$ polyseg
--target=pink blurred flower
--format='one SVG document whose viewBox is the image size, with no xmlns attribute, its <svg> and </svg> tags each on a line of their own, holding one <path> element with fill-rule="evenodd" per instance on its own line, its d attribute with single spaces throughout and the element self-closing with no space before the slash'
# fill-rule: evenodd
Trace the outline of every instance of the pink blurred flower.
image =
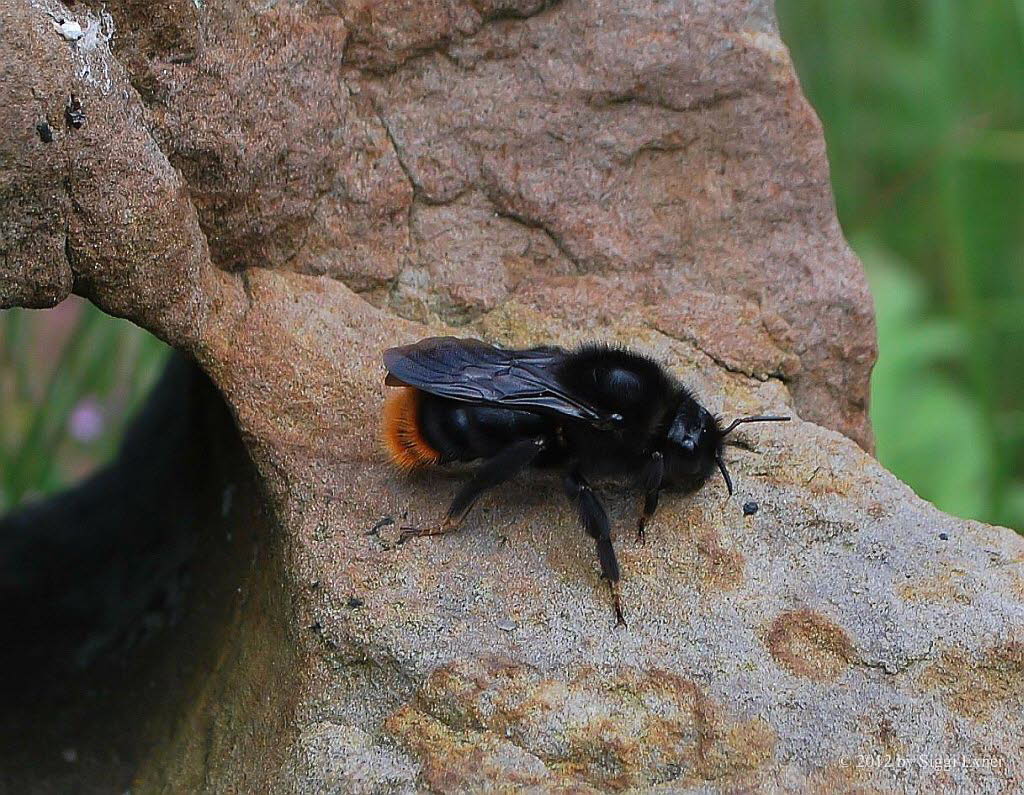
<svg viewBox="0 0 1024 795">
<path fill-rule="evenodd" d="M 74 408 L 69 419 L 69 431 L 72 437 L 83 444 L 96 440 L 103 432 L 105 427 L 105 419 L 102 407 L 97 399 L 91 395 L 82 399 Z"/>
</svg>

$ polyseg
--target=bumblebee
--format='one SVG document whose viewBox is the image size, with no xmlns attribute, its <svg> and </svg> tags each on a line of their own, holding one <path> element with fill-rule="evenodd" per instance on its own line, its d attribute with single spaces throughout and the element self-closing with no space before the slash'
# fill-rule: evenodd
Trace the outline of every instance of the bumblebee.
<svg viewBox="0 0 1024 795">
<path fill-rule="evenodd" d="M 734 488 L 723 457 L 724 440 L 739 424 L 789 420 L 779 416 L 753 416 L 736 419 L 725 429 L 660 363 L 630 350 L 591 343 L 571 351 L 551 346 L 509 351 L 471 338 L 435 337 L 384 351 L 387 386 L 400 387 L 387 399 L 383 416 L 383 437 L 393 462 L 403 470 L 460 462 L 483 461 L 457 493 L 440 525 L 402 530 L 402 543 L 412 537 L 439 535 L 456 530 L 481 495 L 529 467 L 561 469 L 564 489 L 586 533 L 594 539 L 603 576 L 610 585 L 617 624 L 625 624 L 619 588 L 620 575 L 607 514 L 589 479 L 628 475 L 643 492 L 643 505 L 636 529 L 640 544 L 663 489 L 696 492 L 718 468 L 731 495 Z"/>
</svg>

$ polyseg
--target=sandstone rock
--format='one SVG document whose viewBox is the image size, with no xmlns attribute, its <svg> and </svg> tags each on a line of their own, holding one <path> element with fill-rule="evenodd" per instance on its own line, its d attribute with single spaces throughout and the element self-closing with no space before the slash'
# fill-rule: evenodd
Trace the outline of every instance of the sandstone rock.
<svg viewBox="0 0 1024 795">
<path fill-rule="evenodd" d="M 5 10 L 5 30 L 27 48 L 1 83 L 17 132 L 5 142 L 5 223 L 5 305 L 54 303 L 70 290 L 72 269 L 82 291 L 114 313 L 129 315 L 185 347 L 195 347 L 165 326 L 186 314 L 195 338 L 208 302 L 220 301 L 216 273 L 271 268 L 331 276 L 383 307 L 416 320 L 464 323 L 513 300 L 589 332 L 627 306 L 692 303 L 690 311 L 709 318 L 740 305 L 776 319 L 793 332 L 774 341 L 798 407 L 807 418 L 840 430 L 870 448 L 866 411 L 867 381 L 874 354 L 873 319 L 865 281 L 836 224 L 818 122 L 802 97 L 769 9 L 757 2 L 639 6 L 627 15 L 614 4 L 473 3 L 285 4 L 195 7 L 189 0 L 177 0 L 154 15 L 149 4 L 126 0 L 107 5 L 113 20 L 89 46 L 57 36 L 54 20 L 75 15 L 51 0 L 25 0 Z M 108 258 L 145 270 L 162 302 L 182 306 L 162 321 L 154 307 L 128 308 L 127 275 L 92 284 L 91 274 Z M 63 128 L 63 108 L 72 92 L 81 99 L 87 120 L 81 129 Z M 34 126 L 45 119 L 58 134 L 50 145 L 38 140 Z M 79 12 L 81 27 L 100 26 L 99 12 Z M 33 297 L 13 291 L 32 272 Z M 739 367 L 763 372 L 757 353 Z M 203 282 L 202 296 L 177 294 Z"/>
<path fill-rule="evenodd" d="M 98 7 L 20 0 L 0 8 L 0 98 L 17 128 L 0 145 L 0 209 L 3 305 L 47 305 L 74 289 L 192 354 L 224 394 L 258 472 L 277 531 L 237 551 L 240 596 L 218 611 L 198 597 L 185 628 L 203 639 L 208 665 L 151 675 L 177 684 L 136 720 L 160 740 L 139 758 L 133 791 L 555 791 L 876 788 L 997 790 L 1024 775 L 1020 737 L 1024 544 L 1011 532 L 942 516 L 873 461 L 865 405 L 875 342 L 867 285 L 835 222 L 819 125 L 803 98 L 767 5 L 757 0 L 623 4 L 607 2 L 172 3 L 158 14 L 131 0 L 107 4 L 115 34 L 70 42 L 55 31 L 54 18 L 74 18 L 84 32 L 100 19 Z M 398 525 L 436 517 L 460 476 L 442 471 L 404 479 L 387 466 L 375 435 L 383 390 L 380 350 L 452 327 L 508 344 L 613 339 L 659 357 L 721 415 L 790 410 L 799 422 L 746 429 L 729 455 L 740 494 L 730 501 L 717 481 L 692 498 L 666 500 L 643 548 L 631 541 L 635 494 L 605 486 L 625 577 L 629 630 L 615 629 L 593 552 L 550 477 L 527 478 L 488 497 L 459 535 L 397 546 Z M 73 93 L 87 116 L 81 128 L 63 126 L 63 107 Z M 48 145 L 34 131 L 41 117 L 55 130 Z M 217 581 L 213 564 L 196 559 L 201 579 Z M 739 507 L 750 498 L 762 508 L 745 519 Z"/>
</svg>

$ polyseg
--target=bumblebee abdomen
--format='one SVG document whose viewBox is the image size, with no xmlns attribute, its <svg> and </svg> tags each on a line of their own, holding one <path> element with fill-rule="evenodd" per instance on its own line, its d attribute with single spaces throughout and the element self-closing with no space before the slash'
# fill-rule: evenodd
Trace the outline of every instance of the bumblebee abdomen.
<svg viewBox="0 0 1024 795">
<path fill-rule="evenodd" d="M 411 387 L 401 387 L 388 398 L 383 415 L 383 439 L 393 462 L 402 469 L 411 470 L 425 465 L 492 458 L 511 444 L 526 438 L 550 435 L 553 431 L 553 420 L 531 412 L 475 405 L 436 396 Z"/>
<path fill-rule="evenodd" d="M 409 387 L 403 387 L 393 391 L 386 401 L 383 412 L 382 433 L 384 443 L 394 464 L 405 470 L 411 470 L 419 467 L 437 463 L 441 460 L 441 453 L 430 444 L 422 433 L 420 419 L 420 407 L 423 393 L 419 390 Z"/>
<path fill-rule="evenodd" d="M 441 454 L 441 461 L 468 461 L 491 458 L 516 441 L 549 433 L 553 424 L 549 419 L 530 412 L 489 406 L 479 406 L 425 394 L 420 405 L 420 426 L 424 439 Z"/>
</svg>

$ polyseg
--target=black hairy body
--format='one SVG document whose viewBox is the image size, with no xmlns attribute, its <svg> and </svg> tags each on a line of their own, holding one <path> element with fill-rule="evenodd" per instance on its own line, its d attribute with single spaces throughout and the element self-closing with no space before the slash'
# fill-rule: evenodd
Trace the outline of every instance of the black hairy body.
<svg viewBox="0 0 1024 795">
<path fill-rule="evenodd" d="M 666 432 L 680 404 L 686 403 L 693 414 L 701 410 L 698 403 L 657 364 L 631 351 L 592 345 L 566 354 L 552 374 L 574 394 L 586 397 L 588 403 L 607 415 L 620 414 L 622 421 L 599 428 L 589 421 L 536 411 L 474 404 L 426 393 L 421 399 L 419 419 L 424 439 L 442 455 L 438 463 L 467 462 L 494 457 L 509 445 L 525 438 L 543 437 L 547 443 L 530 465 L 543 468 L 571 465 L 587 476 L 634 475 L 644 468 Z M 683 485 L 696 490 L 712 473 L 715 467 L 713 437 L 717 428 L 709 414 L 707 446 L 712 455 L 701 458 L 697 471 L 686 473 L 684 485 L 665 482 L 664 486 Z"/>
<path fill-rule="evenodd" d="M 385 351 L 388 385 L 404 387 L 385 408 L 384 435 L 394 461 L 407 470 L 421 465 L 483 460 L 470 481 L 457 494 L 444 521 L 436 527 L 409 530 L 406 536 L 443 534 L 456 528 L 482 493 L 530 467 L 562 469 L 565 493 L 576 508 L 583 528 L 595 541 L 602 572 L 613 588 L 617 619 L 623 622 L 617 587 L 620 576 L 606 511 L 591 486 L 589 478 L 625 475 L 643 490 L 644 503 L 637 534 L 642 541 L 646 523 L 656 510 L 662 490 L 696 491 L 719 467 L 731 494 L 732 487 L 722 455 L 724 437 L 740 422 L 787 419 L 778 417 L 744 417 L 726 429 L 666 369 L 650 358 L 625 349 L 589 344 L 571 352 L 550 346 L 516 351 L 496 348 L 475 340 L 441 337 Z"/>
</svg>

